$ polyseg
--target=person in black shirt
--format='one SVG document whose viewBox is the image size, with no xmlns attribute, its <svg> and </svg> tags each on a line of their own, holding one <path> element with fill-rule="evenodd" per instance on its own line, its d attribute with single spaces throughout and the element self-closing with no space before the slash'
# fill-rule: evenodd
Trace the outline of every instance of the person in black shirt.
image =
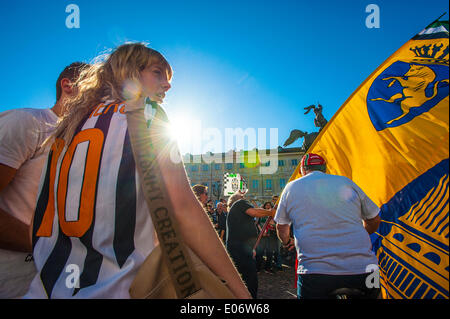
<svg viewBox="0 0 450 319">
<path fill-rule="evenodd" d="M 224 243 L 226 239 L 226 217 L 227 219 L 226 204 L 221 203 L 220 201 L 217 205 L 216 213 L 217 219 L 217 229 L 219 236 Z"/>
<path fill-rule="evenodd" d="M 253 298 L 257 298 L 258 281 L 257 277 L 256 262 L 253 255 L 253 247 L 256 241 L 258 233 L 254 220 L 255 217 L 274 216 L 276 209 L 269 210 L 253 207 L 248 201 L 244 199 L 244 194 L 239 191 L 228 198 L 228 207 L 230 207 L 226 222 L 227 228 L 226 247 L 236 267 Z"/>
</svg>

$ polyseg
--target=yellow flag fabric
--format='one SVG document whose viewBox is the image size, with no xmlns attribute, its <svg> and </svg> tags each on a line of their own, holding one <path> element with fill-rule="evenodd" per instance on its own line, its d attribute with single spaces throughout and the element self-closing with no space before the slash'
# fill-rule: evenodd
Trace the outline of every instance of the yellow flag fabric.
<svg viewBox="0 0 450 319">
<path fill-rule="evenodd" d="M 346 176 L 358 184 L 381 209 L 382 222 L 377 232 L 371 236 L 374 250 L 378 258 L 380 269 L 382 294 L 384 298 L 449 298 L 449 206 L 448 202 L 449 148 L 449 44 L 448 21 L 436 21 L 406 43 L 373 72 L 347 100 L 324 128 L 308 151 L 322 156 L 327 161 L 327 173 Z M 289 180 L 300 178 L 299 166 Z"/>
</svg>

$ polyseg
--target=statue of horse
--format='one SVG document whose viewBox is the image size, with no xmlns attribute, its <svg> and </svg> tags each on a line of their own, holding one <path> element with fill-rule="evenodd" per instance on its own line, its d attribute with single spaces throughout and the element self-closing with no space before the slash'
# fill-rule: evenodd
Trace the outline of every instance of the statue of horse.
<svg viewBox="0 0 450 319">
<path fill-rule="evenodd" d="M 295 130 L 292 130 L 289 137 L 285 142 L 283 146 L 284 147 L 285 147 L 291 144 L 297 140 L 297 139 L 304 138 L 303 145 L 302 143 L 301 150 L 305 152 L 306 152 L 312 144 L 319 133 L 317 132 L 310 133 L 301 131 L 302 130 L 293 129 Z"/>
</svg>

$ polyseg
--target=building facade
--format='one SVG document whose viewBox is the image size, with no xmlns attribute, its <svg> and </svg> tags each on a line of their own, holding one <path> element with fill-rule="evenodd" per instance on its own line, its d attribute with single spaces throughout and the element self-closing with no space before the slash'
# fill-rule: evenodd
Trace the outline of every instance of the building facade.
<svg viewBox="0 0 450 319">
<path fill-rule="evenodd" d="M 192 187 L 194 184 L 202 184 L 208 187 L 209 191 L 209 198 L 216 202 L 221 198 L 225 198 L 223 191 L 223 179 L 224 173 L 239 173 L 244 180 L 248 189 L 247 199 L 252 200 L 259 204 L 270 201 L 273 195 L 280 195 L 284 187 L 287 183 L 300 162 L 301 158 L 304 153 L 300 151 L 300 148 L 286 148 L 278 147 L 278 150 L 255 150 L 259 153 L 257 163 L 253 164 L 246 163 L 245 152 L 237 152 L 231 151 L 227 153 L 215 154 L 209 153 L 207 154 L 195 155 L 186 154 L 183 158 L 186 171 Z M 268 167 L 271 166 L 270 173 L 266 174 L 262 173 L 261 167 Z"/>
</svg>

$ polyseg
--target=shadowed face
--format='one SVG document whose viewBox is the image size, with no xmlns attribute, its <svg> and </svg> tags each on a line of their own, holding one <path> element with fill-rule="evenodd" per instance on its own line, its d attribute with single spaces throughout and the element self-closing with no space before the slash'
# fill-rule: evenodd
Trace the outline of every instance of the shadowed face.
<svg viewBox="0 0 450 319">
<path fill-rule="evenodd" d="M 272 199 L 272 204 L 275 205 L 278 200 L 279 197 L 277 196 L 273 196 Z"/>
<path fill-rule="evenodd" d="M 199 198 L 200 202 L 204 205 L 207 203 L 208 199 L 208 193 L 206 189 L 202 194 L 200 194 Z"/>
<path fill-rule="evenodd" d="M 143 93 L 147 96 L 153 101 L 158 103 L 162 103 L 164 99 L 166 92 L 171 88 L 169 72 L 163 65 L 158 63 L 153 64 L 148 66 L 140 72 L 140 80 L 142 87 Z"/>
</svg>

